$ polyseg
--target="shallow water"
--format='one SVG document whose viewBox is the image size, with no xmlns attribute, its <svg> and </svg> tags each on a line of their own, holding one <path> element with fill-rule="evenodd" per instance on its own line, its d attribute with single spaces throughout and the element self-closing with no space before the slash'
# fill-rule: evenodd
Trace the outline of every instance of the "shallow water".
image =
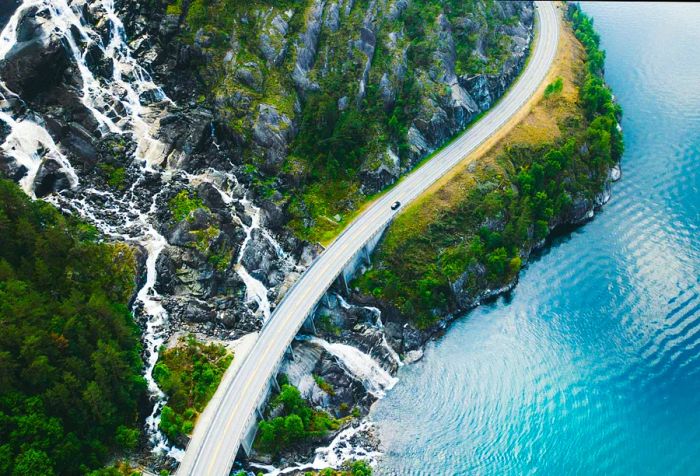
<svg viewBox="0 0 700 476">
<path fill-rule="evenodd" d="M 606 76 L 624 110 L 625 151 L 622 180 L 615 185 L 612 200 L 594 221 L 558 240 L 523 272 L 520 283 L 510 297 L 477 309 L 455 324 L 442 339 L 430 345 L 423 361 L 400 368 L 398 385 L 372 410 L 385 447 L 385 455 L 377 470 L 378 474 L 416 475 L 421 474 L 700 474 L 700 170 L 700 64 L 697 47 L 700 43 L 700 5 L 639 5 L 596 3 L 583 6 L 594 18 L 608 56 Z"/>
</svg>

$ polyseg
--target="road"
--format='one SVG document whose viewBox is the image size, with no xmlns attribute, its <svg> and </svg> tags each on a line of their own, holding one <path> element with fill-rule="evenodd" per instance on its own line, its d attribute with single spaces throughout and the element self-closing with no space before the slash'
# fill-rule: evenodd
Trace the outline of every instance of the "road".
<svg viewBox="0 0 700 476">
<path fill-rule="evenodd" d="M 233 378 L 221 385 L 207 409 L 207 418 L 200 418 L 179 469 L 178 475 L 216 476 L 229 474 L 239 446 L 271 377 L 303 322 L 348 262 L 372 236 L 384 229 L 393 216 L 459 163 L 500 128 L 527 103 L 545 79 L 555 57 L 559 36 L 558 16 L 554 4 L 547 2 L 536 2 L 538 38 L 526 69 L 503 99 L 474 125 L 420 167 L 412 172 L 358 216 L 350 225 L 314 262 L 287 293 L 262 330 L 258 339 Z M 395 211 L 391 211 L 391 204 L 399 200 L 403 206 Z"/>
</svg>

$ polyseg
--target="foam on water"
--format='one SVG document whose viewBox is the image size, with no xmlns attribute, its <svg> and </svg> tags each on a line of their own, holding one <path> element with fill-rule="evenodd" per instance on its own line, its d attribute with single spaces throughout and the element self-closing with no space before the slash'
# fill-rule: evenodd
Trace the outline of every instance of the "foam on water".
<svg viewBox="0 0 700 476">
<path fill-rule="evenodd" d="M 353 440 L 360 434 L 371 431 L 372 425 L 369 421 L 363 421 L 354 426 L 350 426 L 338 433 L 328 446 L 316 449 L 313 463 L 293 465 L 283 469 L 278 468 L 271 465 L 267 465 L 256 463 L 251 463 L 251 466 L 265 471 L 265 476 L 277 476 L 282 474 L 286 474 L 298 471 L 321 470 L 328 468 L 340 468 L 346 461 L 360 460 L 367 461 L 373 466 L 381 455 L 381 452 L 375 451 L 366 451 Z"/>
</svg>

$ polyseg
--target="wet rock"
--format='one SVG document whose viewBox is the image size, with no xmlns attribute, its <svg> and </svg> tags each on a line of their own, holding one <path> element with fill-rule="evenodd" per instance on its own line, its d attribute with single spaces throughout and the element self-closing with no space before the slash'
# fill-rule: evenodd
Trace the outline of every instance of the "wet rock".
<svg viewBox="0 0 700 476">
<path fill-rule="evenodd" d="M 282 229 L 286 223 L 286 216 L 283 208 L 270 200 L 262 200 L 260 205 L 262 212 L 262 219 L 261 221 L 262 225 L 269 229 L 276 230 L 282 230 Z"/>
<path fill-rule="evenodd" d="M 11 90 L 28 100 L 33 98 L 42 91 L 47 91 L 61 83 L 64 73 L 70 64 L 70 57 L 62 39 L 53 32 L 53 26 L 50 21 L 37 15 L 38 7 L 33 7 L 24 11 L 18 23 L 18 41 L 9 51 L 4 60 L 0 62 L 0 76 Z"/>
<path fill-rule="evenodd" d="M 278 258 L 276 248 L 268 238 L 264 232 L 259 229 L 254 229 L 249 242 L 243 251 L 242 263 L 251 275 L 260 281 L 267 287 L 273 287 L 282 283 L 284 279 L 285 269 L 280 268 L 280 262 Z"/>
<path fill-rule="evenodd" d="M 610 181 L 615 182 L 619 181 L 621 177 L 621 169 L 619 165 L 620 164 L 617 164 L 611 168 L 609 174 L 609 179 Z"/>
<path fill-rule="evenodd" d="M 286 375 L 290 383 L 299 389 L 301 395 L 309 401 L 315 406 L 320 406 L 324 408 L 328 408 L 330 404 L 330 395 L 320 388 L 313 377 L 314 371 L 324 352 L 321 348 L 302 342 L 296 342 L 292 344 L 293 359 L 287 359 L 281 367 L 280 372 Z"/>
<path fill-rule="evenodd" d="M 211 140 L 212 132 L 212 122 L 213 116 L 211 112 L 205 109 L 197 108 L 198 109 L 173 112 L 160 119 L 157 134 L 158 139 L 168 146 L 165 155 L 165 159 L 169 167 L 191 170 L 198 165 L 195 159 L 197 152 L 203 151 Z"/>
<path fill-rule="evenodd" d="M 329 409 L 337 416 L 345 416 L 349 410 L 355 407 L 363 408 L 366 414 L 369 407 L 376 399 L 368 394 L 363 385 L 348 374 L 332 355 L 323 350 L 322 356 L 315 367 L 313 373 L 321 378 L 329 384 L 333 389 L 333 395 L 329 395 L 330 404 Z"/>
<path fill-rule="evenodd" d="M 12 130 L 11 126 L 7 123 L 0 119 L 0 144 L 4 143 L 7 138 L 11 132 Z"/>
<path fill-rule="evenodd" d="M 0 175 L 8 179 L 18 182 L 27 174 L 28 170 L 25 166 L 18 164 L 12 157 L 8 156 L 1 152 L 0 153 Z"/>
<path fill-rule="evenodd" d="M 3 7 L 0 11 L 0 32 L 4 29 L 10 19 L 22 2 L 21 0 L 6 0 L 3 5 Z"/>
<path fill-rule="evenodd" d="M 70 179 L 60 162 L 55 159 L 48 157 L 43 160 L 37 171 L 33 185 L 34 192 L 37 197 L 43 197 L 51 193 L 57 192 L 71 187 Z"/>
</svg>

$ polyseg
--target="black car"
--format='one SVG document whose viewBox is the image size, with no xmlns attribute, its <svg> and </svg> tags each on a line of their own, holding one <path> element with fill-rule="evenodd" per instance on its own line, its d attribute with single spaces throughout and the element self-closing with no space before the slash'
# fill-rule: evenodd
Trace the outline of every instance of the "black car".
<svg viewBox="0 0 700 476">
<path fill-rule="evenodd" d="M 398 200 L 391 205 L 391 209 L 393 210 L 397 210 L 400 206 L 401 204 Z"/>
</svg>

